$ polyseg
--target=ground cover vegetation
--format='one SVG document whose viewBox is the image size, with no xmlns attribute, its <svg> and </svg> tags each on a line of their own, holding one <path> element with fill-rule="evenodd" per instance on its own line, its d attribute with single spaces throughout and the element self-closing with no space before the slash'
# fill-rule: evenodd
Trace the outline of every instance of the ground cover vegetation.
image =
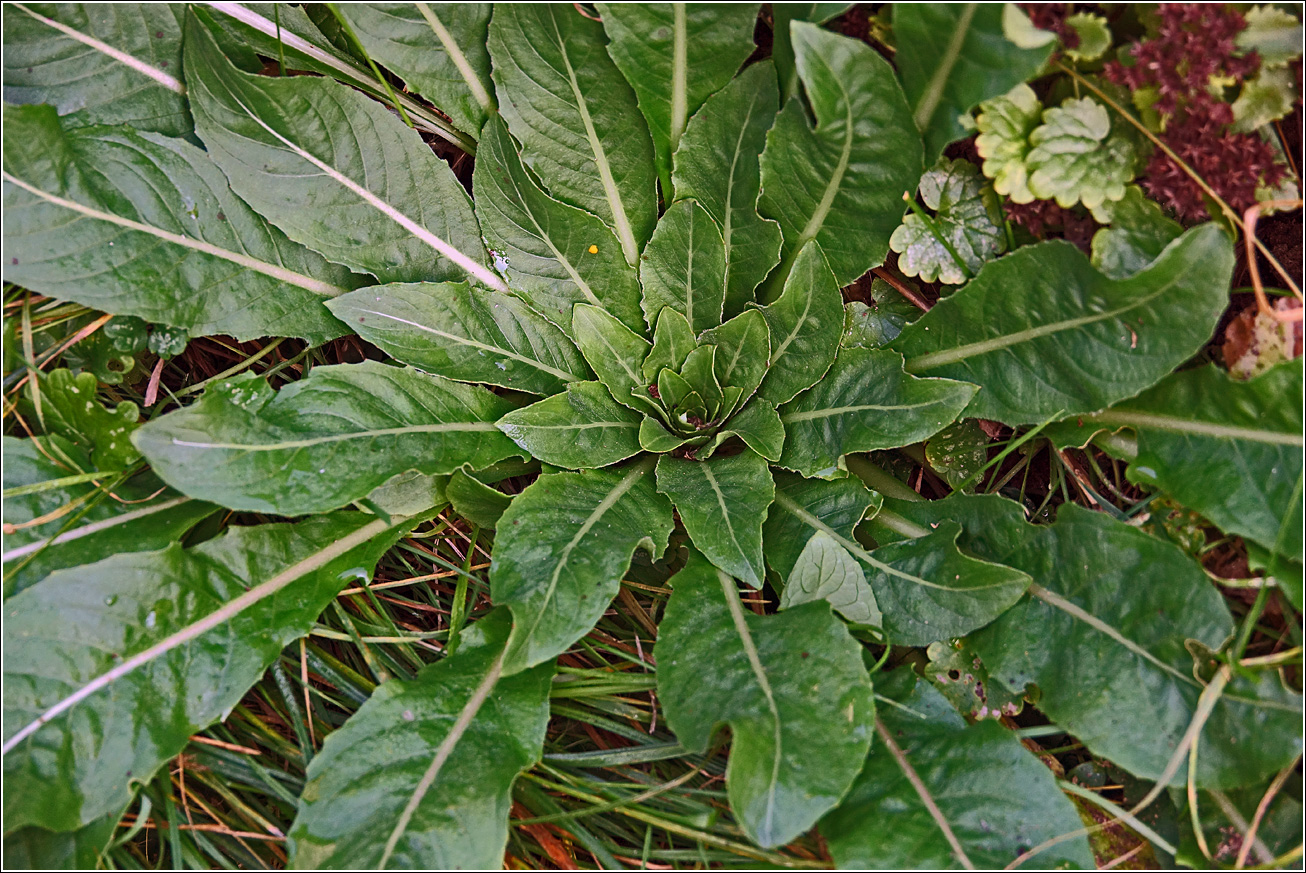
<svg viewBox="0 0 1306 873">
<path fill-rule="evenodd" d="M 1301 6 L 1289 4 L 737 4 L 8 4 L 4 8 L 4 863 L 9 867 L 690 868 L 1279 867 L 1301 863 L 1302 720 Z"/>
</svg>

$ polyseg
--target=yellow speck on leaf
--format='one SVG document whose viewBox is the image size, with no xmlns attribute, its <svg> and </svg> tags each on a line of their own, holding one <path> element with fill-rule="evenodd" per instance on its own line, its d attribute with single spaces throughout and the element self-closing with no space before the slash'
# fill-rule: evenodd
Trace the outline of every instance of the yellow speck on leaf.
<svg viewBox="0 0 1306 873">
<path fill-rule="evenodd" d="M 590 245 L 587 251 L 591 254 L 598 254 L 598 249 L 597 245 Z"/>
</svg>

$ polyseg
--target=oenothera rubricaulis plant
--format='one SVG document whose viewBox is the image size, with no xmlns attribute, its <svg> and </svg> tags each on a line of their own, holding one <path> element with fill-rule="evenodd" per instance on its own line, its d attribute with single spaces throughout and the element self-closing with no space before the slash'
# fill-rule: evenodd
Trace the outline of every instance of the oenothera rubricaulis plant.
<svg viewBox="0 0 1306 873">
<path fill-rule="evenodd" d="M 935 163 L 969 112 L 1036 75 L 1052 48 L 1000 6 L 896 11 L 897 70 L 869 46 L 794 16 L 776 59 L 752 62 L 755 6 L 597 5 L 593 17 L 570 5 L 341 5 L 335 45 L 290 7 L 273 21 L 250 5 L 157 8 L 160 54 L 128 53 L 130 81 L 76 106 L 50 84 L 5 114 L 6 277 L 36 291 L 201 334 L 297 336 L 317 343 L 352 330 L 390 359 L 319 367 L 277 392 L 253 374 L 219 379 L 196 401 L 131 430 L 132 443 L 179 504 L 303 519 L 241 526 L 194 547 L 121 546 L 95 566 L 31 579 L 6 603 L 5 825 L 74 833 L 120 814 L 141 781 L 227 710 L 345 583 L 369 570 L 395 540 L 451 500 L 496 527 L 489 591 L 495 605 L 414 678 L 388 680 L 313 758 L 288 847 L 296 867 L 497 867 L 502 860 L 513 780 L 541 757 L 554 663 L 604 615 L 637 553 L 672 575 L 655 651 L 658 700 L 683 747 L 702 753 L 730 727 L 729 804 L 746 836 L 765 848 L 787 843 L 818 823 L 839 865 L 997 864 L 1079 825 L 1049 772 L 994 723 L 971 725 L 931 686 L 900 670 L 872 683 L 863 641 L 918 647 L 964 637 L 995 680 L 1016 695 L 1037 684 L 1042 711 L 1091 749 L 1146 780 L 1182 784 L 1176 756 L 1206 724 L 1192 784 L 1223 791 L 1266 779 L 1299 753 L 1300 698 L 1272 673 L 1194 671 L 1194 651 L 1218 652 L 1234 628 L 1226 605 L 1183 552 L 1105 514 L 1067 509 L 1054 525 L 1035 526 L 1006 498 L 962 493 L 939 503 L 907 502 L 863 483 L 865 453 L 923 442 L 964 417 L 1040 429 L 1067 444 L 1108 427 L 1134 429 L 1136 462 L 1164 488 L 1181 495 L 1206 441 L 1297 472 L 1297 486 L 1230 473 L 1229 529 L 1300 562 L 1300 470 L 1290 421 L 1234 423 L 1251 398 L 1301 385 L 1300 366 L 1207 397 L 1211 368 L 1170 375 L 1202 348 L 1227 304 L 1232 242 L 1214 223 L 1173 232 L 1132 272 L 1105 272 L 1067 241 L 957 249 L 990 214 L 975 169 Z M 882 262 L 898 227 L 963 286 L 893 336 L 869 328 L 839 291 Z M 75 25 L 20 6 L 5 21 L 33 31 L 21 50 L 49 59 Z M 1004 813 L 975 813 L 948 768 L 1019 785 Z M 421 133 L 476 154 L 469 194 Z M 1083 835 L 1047 846 L 1042 863 L 1092 864 Z M 52 629 L 52 608 L 80 602 L 103 630 Z M 739 585 L 780 592 L 775 615 L 747 610 Z M 376 77 L 359 55 L 385 66 L 442 113 Z M 936 216 L 904 213 L 903 195 L 919 188 Z M 492 487 L 507 475 L 539 471 L 516 496 Z M 268 76 L 266 59 L 323 76 Z M 1156 413 L 1181 391 L 1204 399 Z"/>
</svg>

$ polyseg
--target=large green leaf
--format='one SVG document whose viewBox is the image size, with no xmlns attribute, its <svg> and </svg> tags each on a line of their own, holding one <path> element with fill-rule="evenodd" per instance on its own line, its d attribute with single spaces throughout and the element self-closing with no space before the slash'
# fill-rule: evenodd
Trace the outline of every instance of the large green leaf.
<svg viewBox="0 0 1306 873">
<path fill-rule="evenodd" d="M 1195 677 L 1202 650 L 1219 650 L 1235 629 L 1227 607 L 1198 564 L 1175 546 L 1102 514 L 1065 503 L 1054 526 L 1027 526 L 1021 506 L 1003 498 L 954 496 L 943 502 L 918 504 L 895 501 L 884 509 L 907 521 L 893 526 L 913 537 L 927 534 L 940 518 L 956 519 L 966 531 L 961 544 L 976 555 L 1026 571 L 1035 580 L 1028 594 L 999 619 L 969 638 L 993 679 L 1017 694 L 1037 685 L 1040 710 L 1097 755 L 1105 757 L 1143 779 L 1159 779 L 1193 719 L 1204 684 Z M 1196 775 L 1199 787 L 1226 789 L 1253 782 L 1286 766 L 1301 750 L 1301 696 L 1288 689 L 1272 670 L 1248 678 L 1236 675 L 1214 705 L 1201 736 Z M 1183 784 L 1186 769 L 1181 767 L 1172 784 Z"/>
<path fill-rule="evenodd" d="M 654 326 L 662 309 L 669 306 L 684 315 L 695 334 L 721 325 L 726 286 L 726 253 L 721 233 L 712 217 L 694 200 L 683 200 L 672 205 L 662 217 L 646 247 L 640 263 L 640 277 L 643 293 L 642 303 L 645 319 L 650 328 Z"/>
<path fill-rule="evenodd" d="M 929 683 L 918 681 L 910 667 L 901 667 L 877 682 L 877 692 L 899 705 L 879 708 L 878 739 L 848 797 L 820 822 L 820 829 L 840 869 L 1000 869 L 1028 848 L 1083 827 L 1075 808 L 1058 787 L 1052 772 L 1024 748 L 1013 732 L 990 720 L 970 726 Z M 1056 844 L 1038 856 L 1037 865 L 1046 869 L 1095 867 L 1087 839 L 1080 836 Z"/>
<path fill-rule="evenodd" d="M 829 371 L 822 380 L 779 410 L 786 429 L 786 444 L 779 464 L 807 476 L 827 477 L 843 467 L 844 454 L 896 447 L 926 439 L 954 421 L 976 392 L 973 385 L 945 379 L 918 379 L 903 372 L 901 355 L 882 349 L 842 349 Z"/>
<path fill-rule="evenodd" d="M 333 300 L 327 307 L 353 330 L 397 360 L 455 380 L 492 384 L 534 394 L 549 395 L 563 390 L 568 383 L 588 378 L 589 370 L 577 349 L 558 328 L 511 295 L 472 288 L 464 283 L 420 283 L 369 287 Z"/>
<path fill-rule="evenodd" d="M 603 26 L 569 4 L 551 4 L 503 4 L 497 8 L 489 29 L 489 48 L 503 116 L 524 150 L 523 159 L 554 197 L 600 217 L 615 232 L 625 260 L 633 266 L 658 217 L 653 145 L 633 92 L 607 53 Z"/>
<path fill-rule="evenodd" d="M 57 462 L 49 455 L 75 453 L 71 447 L 47 448 L 44 454 L 35 440 L 3 437 L 3 485 L 6 492 L 20 488 L 41 488 L 29 493 L 4 496 L 5 549 L 3 554 L 5 598 L 33 585 L 55 570 L 90 563 L 117 553 L 155 550 L 179 539 L 197 522 L 214 511 L 216 507 L 161 488 L 155 476 L 144 474 L 114 488 L 111 496 L 91 481 L 57 485 L 58 480 L 78 475 L 80 470 Z M 44 517 L 70 505 L 71 512 L 34 526 L 29 522 Z M 47 445 L 61 440 L 46 438 Z"/>
<path fill-rule="evenodd" d="M 824 531 L 861 563 L 883 617 L 883 626 L 895 644 L 923 646 L 935 641 L 963 636 L 992 622 L 1010 608 L 1027 589 L 1031 578 L 1019 569 L 970 557 L 957 549 L 956 541 L 961 529 L 953 522 L 940 522 L 922 531 L 919 540 L 888 544 L 870 552 L 784 492 L 777 492 L 773 514 L 789 513 L 813 531 Z"/>
<path fill-rule="evenodd" d="M 799 508 L 845 539 L 852 540 L 854 530 L 872 508 L 878 510 L 883 499 L 876 493 L 868 490 L 854 477 L 832 480 L 806 479 L 791 473 L 776 471 L 774 476 L 776 490 Z M 769 514 L 763 528 L 765 557 L 768 564 L 783 580 L 787 579 L 816 530 L 803 518 L 793 512 L 776 509 Z"/>
<path fill-rule="evenodd" d="M 343 328 L 320 304 L 356 284 L 350 274 L 294 243 L 264 221 L 230 190 L 222 173 L 201 150 L 184 141 L 122 128 L 91 127 L 68 132 L 48 106 L 4 107 L 4 278 L 34 291 L 110 312 L 185 329 L 192 335 L 227 334 L 243 340 L 269 335 L 301 336 L 314 344 L 339 335 Z"/>
<path fill-rule="evenodd" d="M 795 261 L 779 298 L 762 309 L 769 328 L 771 352 L 760 395 L 778 407 L 818 381 L 831 366 L 837 353 L 843 326 L 843 304 L 838 285 L 818 243 L 811 242 Z"/>
<path fill-rule="evenodd" d="M 1151 386 L 1205 345 L 1228 301 L 1228 288 L 1234 260 L 1229 239 L 1214 223 L 1194 228 L 1169 245 L 1151 267 L 1126 280 L 1113 280 L 1094 269 L 1086 256 L 1068 242 L 1054 241 L 1028 246 L 988 265 L 970 282 L 905 329 L 890 346 L 904 354 L 907 372 L 971 381 L 982 387 L 965 411 L 967 417 L 991 419 L 1014 425 L 1041 422 L 1050 417 L 1096 411 Z"/>
<path fill-rule="evenodd" d="M 790 37 L 790 25 L 794 20 L 823 24 L 847 11 L 854 4 L 845 2 L 805 3 L 771 3 L 773 36 L 772 55 L 779 79 L 781 100 L 786 102 L 797 94 L 798 80 L 793 47 Z"/>
<path fill-rule="evenodd" d="M 477 137 L 487 115 L 495 111 L 494 88 L 490 78 L 490 60 L 486 45 L 492 4 L 472 3 L 347 3 L 338 8 L 371 58 L 400 76 L 412 91 L 425 97 L 451 118 L 458 130 Z"/>
<path fill-rule="evenodd" d="M 243 71 L 223 54 L 207 27 L 192 12 L 186 27 L 185 72 L 197 132 L 240 196 L 293 239 L 348 267 L 374 274 L 383 282 L 457 280 L 469 277 L 495 290 L 506 290 L 502 280 L 485 266 L 486 256 L 470 200 L 447 164 L 438 159 L 416 131 L 409 129 L 383 106 L 353 89 L 325 77 L 268 77 Z"/>
<path fill-rule="evenodd" d="M 577 301 L 603 307 L 632 329 L 643 330 L 637 270 L 626 262 L 613 231 L 594 215 L 558 201 L 542 191 L 527 171 L 501 118 L 492 118 L 483 130 L 473 177 L 477 212 L 485 237 L 513 291 L 572 336 L 572 307 Z"/>
<path fill-rule="evenodd" d="M 396 474 L 412 469 L 426 474 L 449 473 L 465 464 L 479 469 L 521 452 L 493 423 L 513 408 L 510 402 L 476 386 L 468 386 L 416 371 L 371 362 L 315 367 L 307 377 L 274 393 L 263 380 L 252 376 L 238 377 L 209 388 L 197 404 L 154 419 L 136 432 L 134 440 L 161 479 L 189 495 L 233 508 L 287 515 L 326 511 L 355 501 Z"/>
<path fill-rule="evenodd" d="M 754 299 L 754 291 L 780 258 L 781 235 L 778 223 L 761 218 L 755 207 L 760 190 L 760 155 L 777 110 L 775 75 L 772 65 L 765 61 L 753 64 L 711 98 L 691 118 L 674 157 L 673 183 L 678 197 L 696 200 L 719 225 L 726 251 L 726 284 L 725 317 L 733 317 Z"/>
<path fill-rule="evenodd" d="M 493 601 L 510 607 L 516 620 L 504 672 L 510 674 L 555 658 L 593 627 L 616 594 L 635 550 L 642 547 L 656 559 L 665 551 L 673 525 L 671 506 L 653 487 L 654 458 L 647 457 L 618 470 L 543 474 L 516 498 L 499 521 L 490 572 Z"/>
<path fill-rule="evenodd" d="M 939 156 L 947 144 L 968 135 L 959 119 L 982 101 L 1001 95 L 1035 75 L 1053 50 L 1052 42 L 1036 48 L 1022 48 L 1006 38 L 1003 25 L 1004 7 L 997 3 L 931 4 L 896 4 L 893 9 L 893 25 L 898 48 L 895 59 L 914 118 L 924 137 L 927 162 Z"/>
<path fill-rule="evenodd" d="M 791 100 L 778 115 L 761 158 L 762 192 L 759 203 L 762 214 L 780 222 L 784 237 L 782 262 L 772 281 L 782 283 L 802 249 L 812 240 L 819 241 L 839 286 L 848 284 L 885 258 L 889 238 L 902 216 L 904 192 L 914 191 L 924 168 L 922 144 L 910 110 L 889 64 L 867 44 L 797 21 L 790 25 L 798 68 L 817 124 L 810 128 L 802 101 Z"/>
<path fill-rule="evenodd" d="M 570 469 L 587 469 L 603 467 L 631 457 L 641 451 L 638 435 L 641 419 L 640 414 L 614 401 L 606 387 L 600 382 L 571 382 L 565 391 L 526 407 L 512 411 L 499 420 L 498 427 L 523 449 L 544 463 Z"/>
<path fill-rule="evenodd" d="M 69 831 L 108 813 L 122 811 L 138 782 L 148 782 L 158 768 L 184 748 L 192 734 L 217 721 L 236 704 L 288 642 L 308 632 L 317 616 L 358 566 L 369 570 L 402 529 L 354 512 L 283 524 L 238 528 L 187 551 L 175 544 L 159 551 L 116 555 L 86 568 L 61 570 L 5 603 L 4 759 L 6 829 L 32 824 Z"/>
<path fill-rule="evenodd" d="M 684 460 L 665 454 L 658 460 L 656 487 L 670 498 L 695 546 L 714 564 L 754 588 L 760 588 L 764 578 L 762 551 L 762 527 L 774 495 L 774 485 L 766 460 L 746 448 L 742 453 L 732 456 L 717 455 L 706 461 Z"/>
<path fill-rule="evenodd" d="M 747 835 L 765 848 L 782 844 L 803 833 L 842 798 L 855 777 L 870 744 L 874 708 L 870 684 L 859 646 L 825 603 L 806 604 L 769 617 L 745 612 L 734 579 L 693 553 L 688 564 L 671 581 L 674 591 L 660 626 L 655 653 L 658 663 L 658 697 L 676 737 L 691 751 L 706 752 L 717 728 L 727 724 L 732 730 L 732 747 L 726 775 L 731 809 Z"/>
<path fill-rule="evenodd" d="M 1226 533 L 1245 536 L 1267 548 L 1279 547 L 1284 555 L 1302 561 L 1302 498 L 1297 490 L 1302 474 L 1303 419 L 1299 399 L 1303 389 L 1303 368 L 1300 360 L 1281 364 L 1250 381 L 1237 381 L 1213 365 L 1177 373 L 1135 398 L 1101 412 L 1063 423 L 1054 434 L 1060 443 L 1082 445 L 1103 428 L 1133 430 L 1139 450 L 1130 467 L 1129 476 L 1139 483 L 1154 485 L 1206 517 Z"/>
<path fill-rule="evenodd" d="M 51 104 L 62 116 L 66 129 L 99 124 L 128 124 L 139 131 L 151 131 L 171 136 L 184 136 L 192 131 L 181 76 L 183 4 L 19 4 L 6 4 L 3 10 L 3 100 L 13 104 Z"/>
<path fill-rule="evenodd" d="M 105 865 L 100 858 L 115 836 L 122 816 L 120 811 L 108 814 L 74 831 L 56 832 L 37 827 L 20 828 L 5 835 L 3 841 L 3 864 L 9 870 L 51 870 L 98 869 Z"/>
<path fill-rule="evenodd" d="M 726 85 L 754 50 L 753 33 L 758 11 L 757 4 L 642 3 L 596 3 L 610 42 L 607 50 L 635 92 L 653 139 L 658 172 L 663 184 L 663 197 L 669 202 L 673 199 L 670 185 L 672 156 L 676 152 L 688 121 L 711 94 Z"/>
<path fill-rule="evenodd" d="M 388 680 L 342 727 L 329 736 L 309 766 L 297 816 L 288 837 L 293 869 L 493 869 L 501 866 L 507 838 L 511 786 L 518 774 L 539 761 L 549 716 L 548 695 L 553 665 L 503 677 L 504 657 L 511 627 L 506 611 L 499 610 L 477 621 L 463 634 L 457 653 L 422 669 L 413 680 Z"/>
</svg>

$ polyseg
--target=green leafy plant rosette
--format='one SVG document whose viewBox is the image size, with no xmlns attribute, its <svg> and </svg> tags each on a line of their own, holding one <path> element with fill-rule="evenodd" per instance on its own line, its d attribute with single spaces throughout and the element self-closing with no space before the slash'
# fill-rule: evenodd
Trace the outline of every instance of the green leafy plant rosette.
<svg viewBox="0 0 1306 873">
<path fill-rule="evenodd" d="M 597 5 L 597 18 L 568 5 L 346 5 L 337 11 L 352 51 L 326 40 L 303 12 L 227 4 L 216 9 L 155 7 L 153 56 L 103 10 L 5 9 L 6 41 L 32 56 L 69 50 L 67 30 L 116 39 L 148 81 L 105 79 L 95 101 L 77 103 L 29 69 L 20 105 L 5 105 L 6 278 L 35 290 L 194 335 L 293 336 L 318 343 L 353 331 L 391 359 L 320 367 L 278 392 L 250 374 L 217 380 L 198 400 L 131 429 L 132 445 L 182 503 L 303 519 L 233 528 L 201 545 L 132 553 L 116 541 L 88 567 L 53 566 L 6 601 L 6 833 L 99 837 L 149 776 L 228 710 L 341 587 L 445 501 L 496 530 L 489 580 L 495 606 L 415 677 L 384 683 L 311 762 L 288 844 L 292 867 L 496 867 L 502 862 L 513 780 L 540 760 L 554 663 L 604 615 L 638 551 L 672 575 L 656 647 L 658 701 L 683 748 L 701 753 L 729 726 L 728 804 L 747 839 L 775 848 L 818 825 L 839 865 L 921 860 L 907 844 L 938 847 L 929 864 L 996 865 L 1049 840 L 1048 863 L 1093 864 L 1075 813 L 1051 774 L 995 724 L 970 725 L 932 685 L 900 669 L 872 682 L 863 641 L 918 647 L 963 638 L 1010 697 L 1038 687 L 1046 713 L 1087 746 L 1146 780 L 1183 784 L 1170 760 L 1192 724 L 1210 724 L 1191 777 L 1197 789 L 1230 790 L 1265 780 L 1300 754 L 1300 697 L 1269 672 L 1195 674 L 1189 641 L 1218 651 L 1234 631 L 1229 610 L 1184 553 L 1106 515 L 1069 510 L 1052 526 L 1028 525 L 1019 506 L 992 495 L 898 504 L 863 483 L 865 453 L 925 442 L 963 418 L 1047 428 L 1062 445 L 1114 426 L 1139 426 L 1136 454 L 1163 484 L 1189 474 L 1172 433 L 1289 446 L 1292 420 L 1219 430 L 1236 409 L 1175 409 L 1160 426 L 1129 404 L 1200 350 L 1226 306 L 1233 248 L 1215 224 L 1172 234 L 1136 272 L 1107 276 L 1069 242 L 1041 242 L 1002 256 L 996 215 L 972 168 L 945 166 L 959 193 L 941 206 L 939 179 L 924 193 L 958 243 L 983 235 L 959 258 L 938 238 L 919 268 L 963 286 L 893 336 L 848 331 L 841 289 L 881 263 L 900 224 L 926 246 L 925 219 L 903 225 L 903 199 L 961 127 L 956 118 L 1036 73 L 1052 47 L 1012 41 L 1010 16 L 997 6 L 897 10 L 899 73 L 870 46 L 794 17 L 776 60 L 750 63 L 755 7 Z M 1300 562 L 1300 457 L 1295 495 L 1237 529 L 1284 558 Z M 470 196 L 418 131 L 476 153 Z M 492 488 L 494 470 L 538 461 L 539 476 L 516 496 Z M 96 616 L 95 632 L 60 636 L 62 598 Z M 738 585 L 780 593 L 774 615 L 746 610 Z M 386 66 L 444 114 L 393 90 L 360 55 Z M 1266 495 L 1252 471 L 1227 492 L 1252 502 Z M 325 76 L 268 76 L 258 55 Z M 998 192 L 1043 188 L 1043 176 L 1008 176 Z M 781 106 L 776 67 L 792 71 L 794 97 Z M 1300 364 L 1271 374 L 1301 389 Z M 29 456 L 29 480 L 58 478 Z M 981 810 L 967 780 L 991 785 Z M 1295 463 L 1266 449 L 1255 465 Z"/>
</svg>

